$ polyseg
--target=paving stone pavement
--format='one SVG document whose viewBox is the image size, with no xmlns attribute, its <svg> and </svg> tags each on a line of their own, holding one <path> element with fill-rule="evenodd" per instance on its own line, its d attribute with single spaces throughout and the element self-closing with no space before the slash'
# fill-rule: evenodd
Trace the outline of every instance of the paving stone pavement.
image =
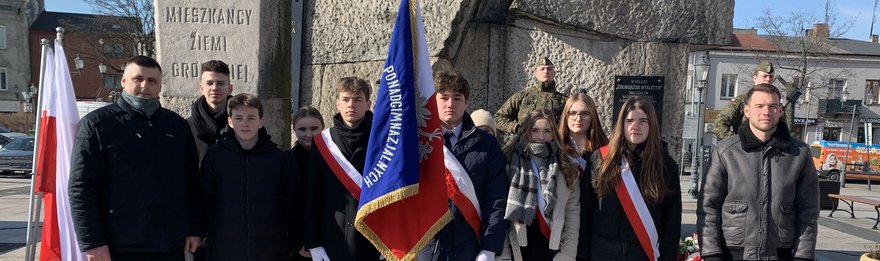
<svg viewBox="0 0 880 261">
<path fill-rule="evenodd" d="M 874 209 L 863 204 L 855 204 L 855 218 L 850 218 L 848 213 L 838 211 L 834 213 L 834 217 L 828 217 L 830 210 L 822 210 L 818 221 L 819 225 L 819 238 L 817 244 L 816 261 L 835 261 L 858 260 L 860 255 L 872 244 L 880 241 L 880 231 L 871 229 L 874 223 L 877 214 Z M 18 178 L 0 178 L 0 261 L 13 260 L 24 260 L 25 252 L 27 211 L 30 180 Z M 682 229 L 681 233 L 683 237 L 691 234 L 695 231 L 696 215 L 696 200 L 683 195 Z M 873 186 L 870 192 L 866 184 L 850 184 L 845 188 L 841 188 L 841 194 L 857 196 L 880 200 L 880 186 Z M 688 176 L 682 176 L 681 181 L 682 191 L 686 192 L 690 185 Z M 839 206 L 845 207 L 843 203 Z"/>
</svg>

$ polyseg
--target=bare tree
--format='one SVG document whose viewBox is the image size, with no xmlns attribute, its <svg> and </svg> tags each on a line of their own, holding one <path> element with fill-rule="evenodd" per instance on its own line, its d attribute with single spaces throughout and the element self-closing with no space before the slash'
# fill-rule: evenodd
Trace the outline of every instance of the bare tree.
<svg viewBox="0 0 880 261">
<path fill-rule="evenodd" d="M 153 0 L 85 0 L 99 15 L 90 16 L 86 22 L 62 21 L 62 25 L 68 28 L 70 32 L 74 32 L 95 40 L 83 45 L 74 47 L 74 51 L 81 53 L 87 59 L 91 59 L 108 65 L 108 70 L 122 72 L 121 64 L 115 64 L 110 60 L 138 55 L 155 56 L 154 9 Z"/>
<path fill-rule="evenodd" d="M 779 69 L 793 72 L 793 79 L 776 78 L 784 87 L 784 93 L 788 99 L 782 103 L 787 104 L 785 116 L 788 126 L 793 126 L 795 100 L 806 100 L 815 99 L 819 96 L 827 96 L 832 83 L 832 79 L 843 78 L 852 73 L 848 70 L 842 69 L 831 70 L 828 68 L 844 68 L 836 65 L 843 63 L 836 54 L 832 39 L 839 38 L 849 30 L 855 21 L 855 17 L 846 17 L 837 14 L 836 9 L 829 8 L 826 13 L 825 22 L 821 23 L 815 15 L 803 12 L 793 12 L 786 15 L 774 15 L 770 9 L 764 10 L 763 15 L 756 20 L 757 27 L 768 35 L 764 38 L 772 45 L 770 49 L 754 50 L 761 59 L 771 60 Z M 804 93 L 809 93 L 808 97 L 798 97 Z"/>
</svg>

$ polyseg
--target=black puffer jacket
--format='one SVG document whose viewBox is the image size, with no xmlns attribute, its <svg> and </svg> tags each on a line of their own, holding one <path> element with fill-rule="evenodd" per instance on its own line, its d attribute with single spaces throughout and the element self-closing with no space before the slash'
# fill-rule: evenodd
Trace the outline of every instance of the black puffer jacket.
<svg viewBox="0 0 880 261">
<path fill-rule="evenodd" d="M 292 223 L 292 213 L 294 205 L 294 196 L 297 180 L 295 164 L 289 154 L 280 150 L 263 127 L 259 131 L 257 144 L 250 150 L 243 149 L 230 128 L 226 127 L 221 133 L 221 141 L 207 149 L 201 168 L 204 178 L 203 187 L 206 207 L 208 230 L 206 241 L 208 260 L 285 260 L 292 250 L 289 244 L 290 233 L 302 233 Z"/>
<path fill-rule="evenodd" d="M 330 169 L 317 148 L 312 150 L 307 192 L 307 208 L 305 248 L 323 247 L 332 261 L 378 260 L 380 255 L 376 249 L 355 227 L 355 217 L 357 213 L 358 201 L 343 185 L 337 177 Z M 339 148 L 344 157 L 362 174 L 365 161 L 367 144 L 372 124 L 372 112 L 368 111 L 363 120 L 356 128 L 348 128 L 338 113 L 333 117 L 334 125 L 330 130 L 332 140 Z"/>
<path fill-rule="evenodd" d="M 202 236 L 204 232 L 201 214 L 202 209 L 197 154 L 192 135 L 186 121 L 174 112 L 160 107 L 149 119 L 120 99 L 117 103 L 100 108 L 83 117 L 78 124 L 76 138 L 72 152 L 69 186 L 71 210 L 80 250 L 86 250 L 106 245 L 114 253 L 141 252 L 166 252 L 183 248 L 186 236 Z"/>
<path fill-rule="evenodd" d="M 580 240 L 589 240 L 586 244 L 590 246 L 587 253 L 577 255 L 583 257 L 588 257 L 592 260 L 647 260 L 647 256 L 640 244 L 638 239 L 622 207 L 616 191 L 609 196 L 599 199 L 594 186 L 599 165 L 602 159 L 601 152 L 596 150 L 591 157 L 588 168 L 592 172 L 591 186 L 583 186 L 588 190 L 589 200 L 582 201 L 587 205 L 582 206 L 583 211 L 588 211 L 592 214 L 584 216 L 590 219 L 581 223 L 588 224 L 589 229 L 585 230 L 589 235 L 582 235 Z M 658 233 L 659 253 L 658 260 L 676 260 L 681 226 L 681 212 L 682 208 L 680 183 L 677 165 L 673 158 L 664 152 L 664 176 L 668 193 L 660 203 L 646 203 Z M 638 176 L 642 167 L 639 155 L 631 157 L 635 162 L 629 162 L 634 177 L 638 185 L 641 186 Z M 632 153 L 638 155 L 643 147 L 638 146 Z"/>
<path fill-rule="evenodd" d="M 436 257 L 430 260 L 452 260 L 473 261 L 481 250 L 488 250 L 500 255 L 507 232 L 507 223 L 504 219 L 504 214 L 509 183 L 506 172 L 506 162 L 499 144 L 495 137 L 474 127 L 474 123 L 466 112 L 462 120 L 462 126 L 461 137 L 452 148 L 452 152 L 468 173 L 475 188 L 475 192 L 481 208 L 480 239 L 477 238 L 472 228 L 458 209 L 453 203 L 449 202 L 452 219 L 436 236 L 436 246 L 431 246 L 422 251 L 428 256 Z"/>
</svg>

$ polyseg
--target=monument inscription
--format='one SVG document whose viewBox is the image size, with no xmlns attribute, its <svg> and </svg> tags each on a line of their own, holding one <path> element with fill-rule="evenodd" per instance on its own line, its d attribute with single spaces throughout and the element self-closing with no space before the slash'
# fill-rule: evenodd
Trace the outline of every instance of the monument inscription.
<svg viewBox="0 0 880 261">
<path fill-rule="evenodd" d="M 259 96 L 263 104 L 266 127 L 279 144 L 289 144 L 290 84 L 290 75 L 276 72 L 290 72 L 290 55 L 286 54 L 290 49 L 290 42 L 287 32 L 291 31 L 290 19 L 291 6 L 289 1 L 271 1 L 265 0 L 243 1 L 226 0 L 208 1 L 182 0 L 155 0 L 156 43 L 157 59 L 164 69 L 162 99 L 162 105 L 185 116 L 189 115 L 192 102 L 199 96 L 198 88 L 202 63 L 212 60 L 221 60 L 230 66 L 230 82 L 234 87 L 232 94 L 249 93 Z"/>
<path fill-rule="evenodd" d="M 201 64 L 210 60 L 221 60 L 230 65 L 230 80 L 235 87 L 235 93 L 243 92 L 256 93 L 256 67 L 258 63 L 256 41 L 259 37 L 259 24 L 256 20 L 259 13 L 259 2 L 246 1 L 233 4 L 223 2 L 167 1 L 157 1 L 157 28 L 160 45 L 158 57 L 164 68 L 168 68 L 165 77 L 165 96 L 176 97 L 196 96 Z"/>
<path fill-rule="evenodd" d="M 638 96 L 645 98 L 653 104 L 657 115 L 658 125 L 662 127 L 663 111 L 664 77 L 660 76 L 615 76 L 615 83 L 613 101 L 613 116 L 617 116 L 623 104 L 628 98 Z M 612 119 L 616 122 L 616 117 Z"/>
</svg>

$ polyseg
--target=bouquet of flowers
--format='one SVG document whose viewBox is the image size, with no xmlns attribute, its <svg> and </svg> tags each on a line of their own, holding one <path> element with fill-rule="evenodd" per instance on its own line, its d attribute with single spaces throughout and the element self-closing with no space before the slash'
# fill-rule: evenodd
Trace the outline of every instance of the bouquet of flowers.
<svg viewBox="0 0 880 261">
<path fill-rule="evenodd" d="M 692 236 L 682 239 L 679 244 L 678 255 L 678 261 L 701 261 L 702 259 L 699 252 L 700 248 L 699 245 L 698 236 L 695 232 Z"/>
</svg>

